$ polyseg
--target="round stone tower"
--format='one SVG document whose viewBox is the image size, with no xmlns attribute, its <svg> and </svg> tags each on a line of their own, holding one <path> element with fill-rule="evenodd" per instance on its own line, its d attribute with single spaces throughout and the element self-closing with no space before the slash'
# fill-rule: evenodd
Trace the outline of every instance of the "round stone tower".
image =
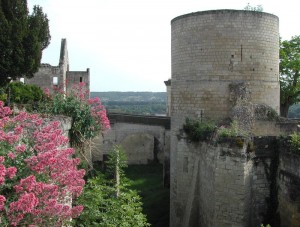
<svg viewBox="0 0 300 227">
<path fill-rule="evenodd" d="M 229 116 L 232 106 L 229 85 L 233 83 L 242 82 L 247 83 L 251 93 L 252 103 L 262 104 L 266 104 L 271 107 L 277 112 L 279 112 L 279 23 L 278 17 L 267 13 L 260 12 L 233 10 L 213 10 L 187 14 L 175 18 L 171 21 L 172 37 L 172 92 L 171 97 L 172 101 L 171 114 L 172 117 L 180 116 L 185 117 L 208 117 L 212 119 L 224 118 Z"/>
<path fill-rule="evenodd" d="M 236 225 L 245 226 L 249 216 L 247 207 L 250 202 L 249 186 L 244 181 L 238 186 L 238 190 L 245 192 L 239 201 L 233 202 L 234 208 L 228 206 L 228 193 L 235 183 L 234 179 L 239 173 L 248 180 L 246 171 L 247 160 L 234 161 L 235 169 L 223 171 L 230 161 L 230 157 L 223 160 L 217 150 L 203 143 L 196 145 L 189 143 L 181 132 L 187 117 L 192 119 L 207 118 L 217 120 L 231 116 L 233 107 L 240 107 L 235 104 L 252 107 L 251 103 L 268 105 L 279 113 L 279 20 L 276 16 L 261 12 L 230 10 L 214 10 L 193 13 L 180 16 L 173 19 L 171 23 L 172 51 L 171 103 L 170 166 L 170 226 L 224 226 L 215 223 L 225 223 L 223 213 L 230 212 L 231 208 L 238 213 L 239 220 L 234 220 L 237 214 L 233 213 L 228 216 L 228 222 L 236 221 Z M 222 183 L 223 178 L 228 180 L 228 184 Z M 224 202 L 224 207 L 220 208 L 220 201 Z M 242 113 L 241 118 L 245 117 Z"/>
</svg>

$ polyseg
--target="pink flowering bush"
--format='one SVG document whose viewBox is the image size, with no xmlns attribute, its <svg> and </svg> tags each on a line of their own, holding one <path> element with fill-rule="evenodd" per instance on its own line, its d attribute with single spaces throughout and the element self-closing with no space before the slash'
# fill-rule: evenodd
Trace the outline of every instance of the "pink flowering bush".
<svg viewBox="0 0 300 227">
<path fill-rule="evenodd" d="M 85 182 L 83 179 L 85 171 L 77 168 L 80 161 L 78 158 L 71 158 L 75 151 L 71 148 L 67 148 L 68 140 L 62 133 L 59 122 L 46 122 L 36 114 L 30 114 L 23 112 L 15 116 L 11 116 L 11 110 L 0 101 L 0 204 L 1 226 L 60 226 L 65 223 L 78 216 L 83 211 L 83 206 L 79 205 L 74 207 L 71 206 L 73 200 L 81 194 Z"/>
<path fill-rule="evenodd" d="M 81 83 L 77 84 L 74 84 L 67 94 L 60 89 L 56 87 L 52 93 L 49 90 L 45 91 L 46 95 L 48 98 L 46 104 L 41 110 L 44 113 L 52 115 L 63 115 L 68 116 L 72 118 L 72 124 L 71 128 L 69 132 L 70 140 L 71 147 L 76 148 L 76 152 L 78 152 L 84 161 L 84 165 L 88 170 L 87 165 L 92 170 L 92 166 L 85 157 L 85 145 L 89 143 L 89 140 L 95 137 L 100 133 L 110 128 L 110 124 L 106 114 L 105 108 L 98 97 L 93 98 L 89 98 L 89 92 L 90 91 L 86 90 L 85 83 Z"/>
<path fill-rule="evenodd" d="M 58 115 L 64 115 L 72 117 L 72 126 L 70 132 L 70 142 L 72 147 L 81 147 L 87 139 L 93 138 L 101 132 L 106 130 L 110 128 L 110 124 L 106 114 L 105 108 L 98 97 L 93 98 L 89 98 L 89 91 L 85 89 L 85 83 L 81 82 L 78 84 L 74 84 L 72 89 L 66 94 L 56 87 L 52 95 L 49 90 L 45 91 L 48 101 L 42 110 L 44 113 Z"/>
</svg>

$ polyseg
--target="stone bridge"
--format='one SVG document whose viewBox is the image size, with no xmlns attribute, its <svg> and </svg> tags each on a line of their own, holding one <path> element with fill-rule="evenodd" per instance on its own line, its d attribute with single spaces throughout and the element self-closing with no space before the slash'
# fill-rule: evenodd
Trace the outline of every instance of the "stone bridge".
<svg viewBox="0 0 300 227">
<path fill-rule="evenodd" d="M 124 150 L 128 158 L 128 164 L 146 164 L 156 162 L 169 166 L 170 134 L 170 117 L 155 116 L 133 115 L 129 114 L 109 113 L 108 116 L 111 123 L 111 129 L 101 136 L 100 136 L 94 140 L 95 145 L 92 149 L 93 161 L 102 161 L 114 145 L 120 145 Z"/>
</svg>

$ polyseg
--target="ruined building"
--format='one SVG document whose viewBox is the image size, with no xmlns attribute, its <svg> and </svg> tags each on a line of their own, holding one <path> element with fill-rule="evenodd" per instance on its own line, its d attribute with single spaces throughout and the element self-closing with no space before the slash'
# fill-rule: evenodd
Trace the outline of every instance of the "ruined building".
<svg viewBox="0 0 300 227">
<path fill-rule="evenodd" d="M 90 84 L 90 72 L 89 68 L 85 71 L 69 71 L 69 62 L 67 44 L 67 40 L 62 38 L 61 42 L 61 46 L 59 62 L 58 66 L 52 66 L 48 64 L 41 64 L 39 71 L 35 73 L 33 78 L 21 78 L 25 84 L 34 84 L 42 88 L 42 89 L 49 88 L 53 86 L 57 86 L 66 92 L 74 85 L 72 84 L 77 84 L 80 82 L 84 82 L 87 90 L 89 90 Z"/>
</svg>

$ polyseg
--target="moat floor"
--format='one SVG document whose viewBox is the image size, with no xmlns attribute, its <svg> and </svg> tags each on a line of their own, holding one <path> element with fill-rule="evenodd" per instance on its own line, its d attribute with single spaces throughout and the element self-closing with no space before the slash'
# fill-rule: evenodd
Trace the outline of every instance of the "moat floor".
<svg viewBox="0 0 300 227">
<path fill-rule="evenodd" d="M 154 227 L 164 227 L 169 226 L 169 188 L 163 188 L 163 169 L 162 165 L 158 164 L 152 164 L 150 165 L 132 165 L 128 167 L 126 171 L 126 175 L 129 179 L 133 181 L 132 188 L 138 191 L 140 196 L 142 197 L 143 207 L 143 211 L 147 216 L 148 222 Z"/>
</svg>

